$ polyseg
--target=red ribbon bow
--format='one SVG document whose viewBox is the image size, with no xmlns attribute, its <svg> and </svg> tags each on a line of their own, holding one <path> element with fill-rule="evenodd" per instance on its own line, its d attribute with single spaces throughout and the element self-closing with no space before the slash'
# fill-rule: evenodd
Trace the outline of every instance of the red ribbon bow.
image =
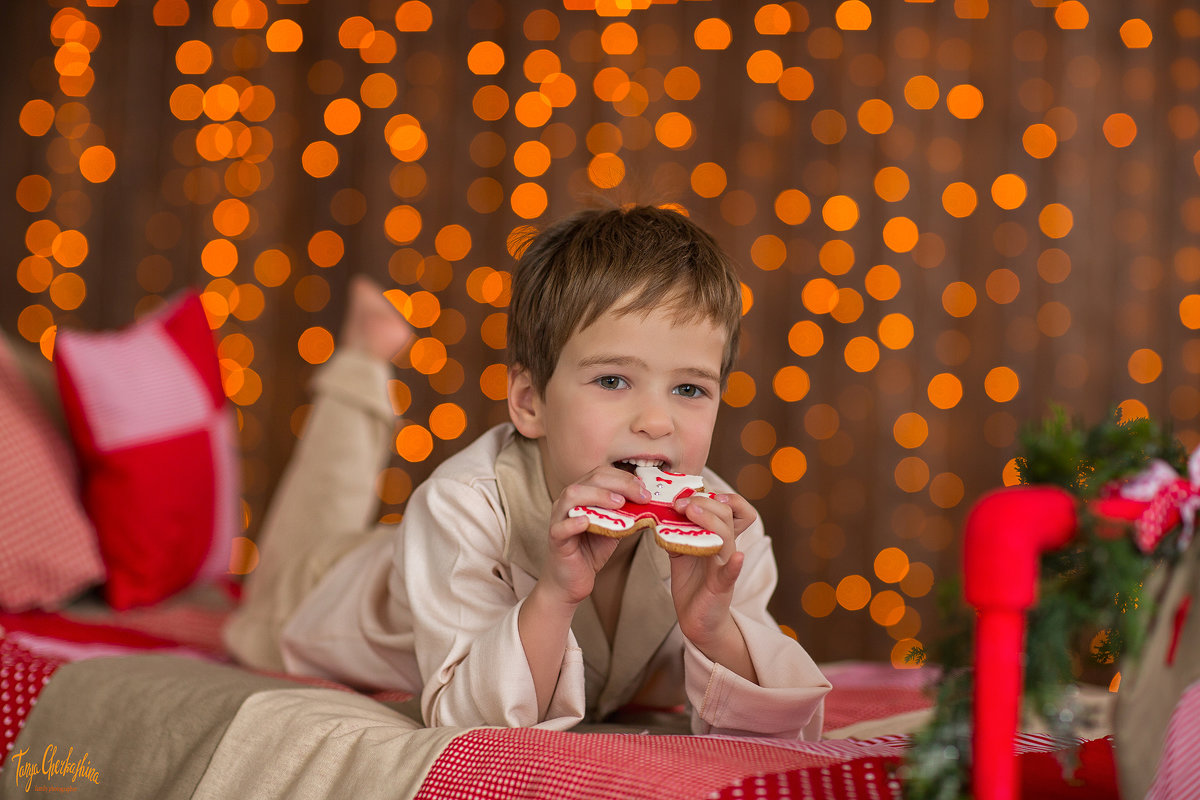
<svg viewBox="0 0 1200 800">
<path fill-rule="evenodd" d="M 1093 509 L 1097 514 L 1106 518 L 1133 521 L 1135 543 L 1143 553 L 1152 552 L 1166 534 L 1182 523 L 1184 528 L 1180 544 L 1185 547 L 1193 532 L 1197 512 L 1200 508 L 1200 446 L 1189 457 L 1187 479 L 1183 478 L 1167 463 L 1158 459 L 1153 460 L 1140 472 L 1126 482 L 1106 487 Z"/>
</svg>

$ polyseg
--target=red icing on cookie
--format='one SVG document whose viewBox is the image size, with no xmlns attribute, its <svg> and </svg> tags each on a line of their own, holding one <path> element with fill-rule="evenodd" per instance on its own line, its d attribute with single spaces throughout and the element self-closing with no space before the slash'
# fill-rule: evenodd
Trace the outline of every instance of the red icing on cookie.
<svg viewBox="0 0 1200 800">
<path fill-rule="evenodd" d="M 673 535 L 697 540 L 696 544 L 685 544 L 707 552 L 715 552 L 722 543 L 719 534 L 700 527 L 674 508 L 676 500 L 697 494 L 696 489 L 702 486 L 701 479 L 697 476 L 663 472 L 653 468 L 638 468 L 637 473 L 651 493 L 651 500 L 647 503 L 636 503 L 628 501 L 619 509 L 578 506 L 571 510 L 570 516 L 583 516 L 588 518 L 590 525 L 622 536 L 633 532 L 641 520 L 649 520 L 654 523 L 659 543 L 669 548 L 664 537 Z"/>
</svg>

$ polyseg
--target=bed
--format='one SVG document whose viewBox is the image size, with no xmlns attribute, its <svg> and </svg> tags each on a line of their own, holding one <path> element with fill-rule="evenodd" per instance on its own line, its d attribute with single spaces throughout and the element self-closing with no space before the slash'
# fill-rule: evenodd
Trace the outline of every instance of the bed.
<svg viewBox="0 0 1200 800">
<path fill-rule="evenodd" d="M 232 664 L 221 652 L 218 631 L 234 600 L 212 586 L 151 608 L 116 613 L 93 602 L 60 611 L 0 615 L 0 747 L 5 754 L 0 797 L 24 797 L 29 791 L 76 790 L 84 796 L 133 798 L 314 797 L 462 798 L 901 798 L 898 772 L 908 739 L 906 734 L 827 739 L 813 743 L 711 736 L 648 735 L 634 731 L 555 732 L 532 729 L 422 728 L 404 713 L 408 697 L 397 692 L 367 696 L 340 685 L 248 670 Z M 878 663 L 825 664 L 835 688 L 828 698 L 826 731 L 835 737 L 889 724 L 907 727 L 931 703 L 925 690 L 934 670 L 898 671 Z M 1046 735 L 1018 737 L 1024 797 L 1116 797 L 1110 739 L 1058 743 Z M 1079 759 L 1075 774 L 1065 779 L 1057 756 L 1070 749 Z"/>
<path fill-rule="evenodd" d="M 841 663 L 821 665 L 834 685 L 825 709 L 825 739 L 818 742 L 654 734 L 636 726 L 599 726 L 567 732 L 492 728 L 422 728 L 411 697 L 399 692 L 367 695 L 338 684 L 252 670 L 233 664 L 221 645 L 220 629 L 239 597 L 226 573 L 232 541 L 237 537 L 234 450 L 215 351 L 198 299 L 186 294 L 120 334 L 59 334 L 53 376 L 39 354 L 29 359 L 0 339 L 0 653 L 0 798 L 25 797 L 31 792 L 79 792 L 81 797 L 158 798 L 333 798 L 901 798 L 908 736 L 928 712 L 936 669 L 895 670 L 889 664 Z M 1017 737 L 1022 797 L 1116 797 L 1111 738 L 1060 741 L 1032 732 Z"/>
</svg>

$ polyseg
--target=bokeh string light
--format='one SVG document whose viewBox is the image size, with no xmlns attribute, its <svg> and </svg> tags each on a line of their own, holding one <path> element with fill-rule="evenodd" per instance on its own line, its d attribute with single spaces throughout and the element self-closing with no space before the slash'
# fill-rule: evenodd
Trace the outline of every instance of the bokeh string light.
<svg viewBox="0 0 1200 800">
<path fill-rule="evenodd" d="M 27 96 L 9 113 L 24 137 L 7 167 L 21 212 L 10 221 L 16 284 L 0 293 L 5 325 L 50 357 L 59 325 L 110 325 L 148 313 L 182 285 L 197 285 L 217 339 L 223 384 L 238 413 L 246 479 L 244 526 L 252 536 L 292 438 L 303 434 L 303 378 L 332 355 L 347 276 L 365 269 L 419 332 L 388 392 L 398 417 L 393 459 L 376 482 L 385 521 L 399 520 L 410 492 L 438 461 L 504 416 L 506 315 L 512 261 L 528 233 L 591 194 L 668 204 L 708 225 L 743 267 L 745 338 L 742 358 L 730 379 L 711 463 L 758 506 L 775 541 L 782 582 L 772 609 L 822 657 L 900 655 L 930 631 L 934 579 L 956 570 L 956 533 L 966 506 L 986 488 L 1016 480 L 1011 457 L 1019 427 L 1057 401 L 1095 417 L 1108 404 L 1169 420 L 1189 447 L 1199 442 L 1200 201 L 1197 197 L 1200 65 L 1185 47 L 1200 37 L 1200 13 L 1143 2 L 957 0 L 835 3 L 611 0 L 439 3 L 405 0 L 320 4 L 296 0 L 56 1 L 22 4 L 20 30 L 49 33 L 29 54 Z M 121 73 L 122 48 L 143 60 L 160 48 L 166 60 L 136 76 Z M 113 102 L 130 82 L 149 87 L 133 117 Z M 240 572 L 253 567 L 255 551 L 247 538 Z"/>
</svg>

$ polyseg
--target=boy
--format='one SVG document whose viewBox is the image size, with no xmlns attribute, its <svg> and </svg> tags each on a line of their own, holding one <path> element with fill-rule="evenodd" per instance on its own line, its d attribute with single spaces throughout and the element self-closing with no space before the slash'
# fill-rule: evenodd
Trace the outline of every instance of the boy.
<svg viewBox="0 0 1200 800">
<path fill-rule="evenodd" d="M 725 540 L 717 557 L 669 556 L 646 533 L 619 541 L 586 533 L 586 521 L 566 513 L 579 504 L 612 508 L 649 498 L 631 469 L 638 464 L 698 475 L 704 470 L 722 389 L 736 351 L 741 308 L 739 284 L 724 254 L 712 239 L 681 214 L 652 207 L 582 212 L 545 230 L 528 245 L 515 268 L 509 318 L 509 410 L 512 424 L 496 427 L 437 469 L 409 500 L 402 524 L 363 536 L 329 536 L 335 523 L 348 532 L 365 529 L 374 506 L 370 490 L 388 439 L 383 352 L 401 338 L 382 308 L 366 314 L 370 293 L 357 284 L 343 340 L 347 351 L 316 376 L 318 398 L 303 442 L 264 527 L 262 565 L 247 587 L 247 601 L 226 634 L 231 651 L 252 665 L 326 677 L 369 688 L 416 691 L 426 725 L 570 726 L 611 719 L 620 709 L 690 706 L 692 731 L 817 739 L 828 683 L 802 648 L 780 632 L 765 609 L 777 577 L 770 545 L 750 504 L 705 470 L 705 487 L 718 495 L 678 501 L 676 509 Z M 375 362 L 361 355 L 375 348 Z"/>
</svg>

